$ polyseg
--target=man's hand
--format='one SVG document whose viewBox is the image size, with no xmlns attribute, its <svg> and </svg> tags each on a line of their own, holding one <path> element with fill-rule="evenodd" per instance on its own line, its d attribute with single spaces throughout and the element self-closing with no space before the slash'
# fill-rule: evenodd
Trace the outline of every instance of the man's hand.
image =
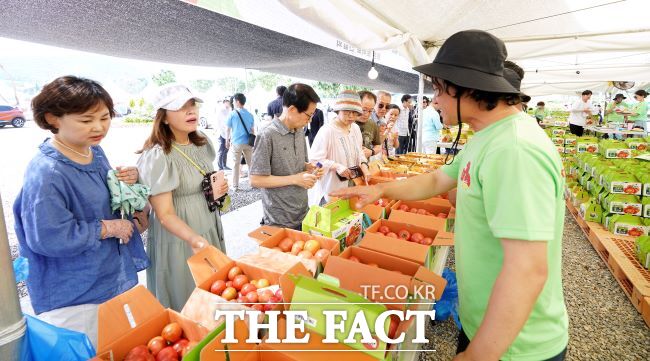
<svg viewBox="0 0 650 361">
<path fill-rule="evenodd" d="M 366 158 L 367 159 L 372 156 L 372 150 L 364 147 L 363 149 L 364 155 Z"/>
<path fill-rule="evenodd" d="M 324 174 L 324 170 L 322 167 L 318 167 L 312 163 L 306 162 L 305 165 L 305 171 L 316 176 L 319 180 Z"/>
<path fill-rule="evenodd" d="M 294 185 L 300 186 L 301 187 L 305 189 L 308 189 L 312 188 L 318 179 L 318 177 L 317 176 L 306 172 L 302 172 L 293 176 L 294 178 L 294 182 L 293 180 Z"/>
<path fill-rule="evenodd" d="M 331 197 L 335 197 L 343 199 L 349 199 L 353 197 L 358 197 L 357 208 L 361 208 L 369 204 L 373 203 L 382 197 L 383 193 L 379 186 L 358 186 L 356 187 L 346 188 L 335 191 L 329 194 Z"/>
</svg>

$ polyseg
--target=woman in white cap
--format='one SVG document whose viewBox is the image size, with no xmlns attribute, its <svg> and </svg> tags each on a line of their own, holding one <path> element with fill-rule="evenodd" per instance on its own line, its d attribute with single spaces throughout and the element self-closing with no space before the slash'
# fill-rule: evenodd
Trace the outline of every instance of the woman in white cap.
<svg viewBox="0 0 650 361">
<path fill-rule="evenodd" d="M 147 273 L 147 286 L 164 306 L 180 311 L 194 288 L 194 282 L 186 262 L 189 257 L 209 244 L 226 252 L 220 215 L 215 204 L 208 203 L 204 191 L 204 178 L 214 171 L 213 163 L 217 154 L 209 138 L 197 130 L 199 115 L 197 103 L 201 101 L 184 85 L 172 84 L 160 88 L 153 105 L 157 110 L 151 134 L 144 144 L 138 164 L 141 182 L 151 187 L 150 201 L 153 207 L 150 219 L 148 250 L 152 265 Z M 229 185 L 224 180 L 220 192 L 226 193 Z"/>
<path fill-rule="evenodd" d="M 309 152 L 309 158 L 311 162 L 320 162 L 323 166 L 324 176 L 317 182 L 311 197 L 313 203 L 320 204 L 329 201 L 329 192 L 349 186 L 352 179 L 361 178 L 367 179 L 369 175 L 367 164 L 367 160 L 362 151 L 362 136 L 359 127 L 355 122 L 362 112 L 361 102 L 357 93 L 350 90 L 345 90 L 338 95 L 336 103 L 333 109 L 338 115 L 334 120 L 321 128 L 316 136 Z"/>
</svg>

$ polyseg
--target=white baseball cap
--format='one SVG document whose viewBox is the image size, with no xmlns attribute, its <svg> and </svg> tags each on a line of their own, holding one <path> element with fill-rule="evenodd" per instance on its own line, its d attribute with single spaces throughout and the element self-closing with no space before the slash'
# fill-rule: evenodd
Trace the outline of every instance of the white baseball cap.
<svg viewBox="0 0 650 361">
<path fill-rule="evenodd" d="M 163 85 L 159 88 L 157 93 L 153 98 L 153 104 L 155 109 L 164 109 L 172 111 L 176 111 L 182 108 L 185 103 L 191 99 L 193 99 L 197 102 L 202 103 L 203 100 L 195 96 L 187 86 L 176 83 Z"/>
</svg>

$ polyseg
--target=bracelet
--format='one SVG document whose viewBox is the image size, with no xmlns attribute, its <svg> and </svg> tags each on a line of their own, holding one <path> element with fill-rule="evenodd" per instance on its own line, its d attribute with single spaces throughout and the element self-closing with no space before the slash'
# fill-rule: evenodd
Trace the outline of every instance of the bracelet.
<svg viewBox="0 0 650 361">
<path fill-rule="evenodd" d="M 369 166 L 368 162 L 362 162 L 359 164 L 364 165 L 365 163 L 366 167 L 370 168 L 369 167 Z"/>
<path fill-rule="evenodd" d="M 374 148 L 369 149 L 371 150 L 371 156 L 374 156 L 375 154 Z"/>
</svg>

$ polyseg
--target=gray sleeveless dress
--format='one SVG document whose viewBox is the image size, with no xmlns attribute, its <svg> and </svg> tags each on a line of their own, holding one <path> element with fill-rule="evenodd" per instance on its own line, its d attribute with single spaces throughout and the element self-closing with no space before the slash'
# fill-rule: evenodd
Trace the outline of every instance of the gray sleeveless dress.
<svg viewBox="0 0 650 361">
<path fill-rule="evenodd" d="M 210 212 L 201 188 L 202 174 L 181 154 L 173 148 L 169 154 L 165 154 L 161 146 L 156 146 L 143 153 L 137 163 L 141 183 L 151 187 L 151 196 L 171 191 L 175 213 L 196 232 L 205 238 L 211 244 L 225 253 L 226 251 L 221 221 L 218 211 Z M 147 270 L 147 287 L 165 307 L 180 311 L 196 286 L 187 265 L 187 259 L 194 254 L 188 244 L 164 229 L 153 211 L 151 211 L 147 250 L 152 265 Z M 180 149 L 204 170 L 208 172 L 214 170 L 213 164 L 216 154 L 211 141 L 206 145 L 198 147 L 193 144 L 187 145 L 175 145 Z"/>
</svg>

